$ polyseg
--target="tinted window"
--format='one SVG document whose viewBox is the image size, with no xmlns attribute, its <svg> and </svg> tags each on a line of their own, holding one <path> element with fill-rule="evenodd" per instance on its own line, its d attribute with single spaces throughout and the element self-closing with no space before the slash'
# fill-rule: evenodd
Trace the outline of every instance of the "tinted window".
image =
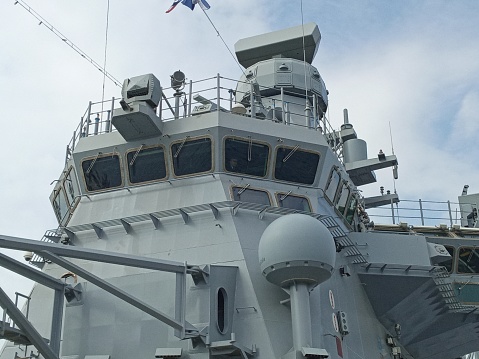
<svg viewBox="0 0 479 359">
<path fill-rule="evenodd" d="M 453 269 L 454 248 L 455 247 L 448 246 L 444 246 L 448 252 L 451 256 L 451 258 L 444 261 L 440 263 L 443 266 L 451 273 Z"/>
<path fill-rule="evenodd" d="M 298 149 L 298 147 L 291 148 L 281 147 L 276 150 L 275 172 L 274 177 L 277 179 L 292 182 L 307 184 L 313 184 L 319 160 L 319 154 L 305 151 Z"/>
<path fill-rule="evenodd" d="M 346 207 L 347 201 L 349 197 L 350 191 L 348 187 L 347 186 L 346 182 L 343 182 L 336 207 L 341 214 L 345 214 L 344 213 Z"/>
<path fill-rule="evenodd" d="M 479 248 L 473 247 L 463 247 L 459 249 L 458 262 L 458 273 L 479 273 Z"/>
<path fill-rule="evenodd" d="M 258 143 L 252 141 L 232 138 L 227 138 L 225 141 L 225 170 L 229 172 L 240 173 L 255 176 L 262 177 L 266 176 L 269 154 L 269 145 Z"/>
<path fill-rule="evenodd" d="M 65 177 L 64 183 L 64 187 L 66 195 L 67 200 L 70 206 L 73 207 L 73 204 L 79 199 L 80 193 L 78 185 L 76 176 L 73 168 L 71 168 L 67 175 Z"/>
<path fill-rule="evenodd" d="M 236 201 L 247 202 L 267 205 L 271 205 L 269 196 L 267 192 L 259 190 L 250 189 L 243 187 L 233 187 L 233 199 Z"/>
<path fill-rule="evenodd" d="M 171 145 L 172 151 L 174 172 L 176 176 L 182 176 L 196 173 L 209 172 L 212 168 L 212 156 L 211 139 L 207 138 L 202 138 L 200 139 L 188 140 L 173 144 Z"/>
<path fill-rule="evenodd" d="M 307 198 L 301 196 L 293 195 L 286 193 L 280 193 L 278 194 L 277 195 L 278 205 L 281 207 L 293 209 L 306 212 L 311 212 L 311 209 L 310 204 Z"/>
<path fill-rule="evenodd" d="M 53 205 L 54 211 L 58 221 L 61 225 L 65 225 L 64 220 L 68 219 L 68 204 L 67 204 L 63 190 L 60 187 L 56 192 L 52 205 Z"/>
<path fill-rule="evenodd" d="M 92 159 L 85 160 L 81 163 L 86 185 L 88 191 L 93 191 L 111 188 L 120 186 L 122 182 L 119 157 L 116 155 L 108 155 L 104 157 L 96 157 Z"/>
<path fill-rule="evenodd" d="M 354 218 L 354 215 L 356 211 L 357 204 L 357 200 L 356 196 L 352 195 L 350 199 L 346 210 L 345 217 L 346 221 L 351 225 Z"/>
<path fill-rule="evenodd" d="M 336 192 L 340 181 L 340 176 L 337 170 L 334 168 L 331 172 L 331 174 L 325 190 L 325 194 L 327 198 L 331 201 L 331 203 L 334 201 Z"/>
<path fill-rule="evenodd" d="M 162 179 L 166 177 L 166 170 L 164 154 L 164 149 L 161 147 L 157 147 L 153 148 L 141 148 L 136 151 L 129 152 L 127 155 L 127 159 L 129 172 L 129 178 L 131 183 L 139 183 Z"/>
</svg>

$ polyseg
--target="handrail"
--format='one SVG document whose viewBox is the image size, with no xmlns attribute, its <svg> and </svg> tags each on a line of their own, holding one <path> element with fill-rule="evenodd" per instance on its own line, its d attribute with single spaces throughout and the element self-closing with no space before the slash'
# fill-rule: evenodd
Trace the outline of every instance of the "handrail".
<svg viewBox="0 0 479 359">
<path fill-rule="evenodd" d="M 237 84 L 251 84 L 247 82 L 242 82 L 218 75 L 216 76 L 189 82 L 185 88 L 186 92 L 178 92 L 171 87 L 162 88 L 162 97 L 156 109 L 156 114 L 163 122 L 175 120 L 175 114 L 168 112 L 171 107 L 169 103 L 175 103 L 175 97 L 180 97 L 178 103 L 182 102 L 178 109 L 178 118 L 188 117 L 194 114 L 194 106 L 200 102 L 193 100 L 194 95 L 200 95 L 209 102 L 216 105 L 217 110 L 230 112 L 235 99 Z M 337 136 L 325 114 L 319 116 L 323 112 L 317 109 L 318 105 L 315 96 L 307 95 L 312 107 L 309 115 L 314 117 L 302 124 L 290 122 L 292 117 L 300 118 L 305 116 L 304 112 L 300 113 L 296 112 L 291 108 L 305 106 L 305 96 L 280 88 L 270 88 L 263 86 L 259 86 L 259 90 L 269 90 L 282 95 L 280 99 L 272 99 L 273 105 L 273 114 L 278 106 L 283 111 L 283 120 L 279 121 L 274 118 L 266 119 L 264 113 L 258 106 L 265 97 L 254 94 L 252 117 L 264 120 L 268 120 L 310 129 L 325 135 L 336 152 L 339 150 Z M 65 163 L 67 163 L 81 138 L 117 131 L 111 123 L 114 106 L 121 99 L 113 97 L 108 100 L 89 103 L 73 133 L 72 137 L 67 145 Z M 289 96 L 288 101 L 284 100 L 284 96 Z"/>
<path fill-rule="evenodd" d="M 452 226 L 462 224 L 469 213 L 468 211 L 464 211 L 461 206 L 470 205 L 477 208 L 477 203 L 461 203 L 449 201 L 411 200 L 402 200 L 398 203 L 366 210 L 369 217 L 379 223 L 386 224 L 391 222 L 383 223 L 389 219 L 393 224 L 397 224 L 401 222 L 411 225 L 417 225 L 421 226 L 430 225 L 434 225 L 439 226 L 440 224 Z"/>
</svg>

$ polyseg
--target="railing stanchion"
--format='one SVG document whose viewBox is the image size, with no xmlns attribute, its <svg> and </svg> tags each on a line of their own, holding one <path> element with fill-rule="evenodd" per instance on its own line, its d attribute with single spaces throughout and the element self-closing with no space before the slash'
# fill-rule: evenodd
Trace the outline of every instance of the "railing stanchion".
<svg viewBox="0 0 479 359">
<path fill-rule="evenodd" d="M 162 119 L 162 112 L 163 104 L 162 106 L 163 102 L 163 90 L 160 86 L 160 90 L 162 94 L 162 98 L 161 96 L 158 108 L 158 117 L 159 117 L 161 121 Z M 191 101 L 190 102 L 191 104 Z"/>
<path fill-rule="evenodd" d="M 85 126 L 86 128 L 85 133 L 85 137 L 88 137 L 89 133 L 89 127 L 91 120 L 90 121 L 91 112 L 92 102 L 90 101 L 88 106 L 88 110 L 87 115 Z"/>
<path fill-rule="evenodd" d="M 108 114 L 107 126 L 108 128 L 106 132 L 110 132 L 112 131 L 111 118 L 113 116 L 114 110 L 115 101 L 115 97 L 112 97 L 111 102 L 111 108 L 109 113 Z"/>
<path fill-rule="evenodd" d="M 221 95 L 220 94 L 220 75 L 218 72 L 217 77 L 217 111 L 220 111 Z"/>
<path fill-rule="evenodd" d="M 254 98 L 254 88 L 252 80 L 250 83 L 250 98 L 251 112 L 251 116 L 252 118 L 256 117 L 255 109 Z"/>
<path fill-rule="evenodd" d="M 189 82 L 188 99 L 188 111 L 187 115 L 190 116 L 191 116 L 192 97 L 192 85 L 193 83 L 191 79 Z"/>
<path fill-rule="evenodd" d="M 391 201 L 391 205 L 392 219 L 394 225 L 395 223 L 395 219 L 394 208 L 394 204 L 392 198 Z"/>
<path fill-rule="evenodd" d="M 450 223 L 450 227 L 454 226 L 453 225 L 452 214 L 451 209 L 451 205 L 449 200 L 447 201 L 448 207 L 449 217 Z"/>
<path fill-rule="evenodd" d="M 422 201 L 420 198 L 419 200 L 420 214 L 421 218 L 421 222 L 424 227 L 424 219 L 423 212 Z"/>
</svg>

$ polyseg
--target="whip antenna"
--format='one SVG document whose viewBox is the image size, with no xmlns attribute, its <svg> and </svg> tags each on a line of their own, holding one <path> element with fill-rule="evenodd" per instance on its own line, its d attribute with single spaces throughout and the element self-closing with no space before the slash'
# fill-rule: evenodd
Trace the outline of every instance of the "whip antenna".
<svg viewBox="0 0 479 359">
<path fill-rule="evenodd" d="M 218 37 L 220 37 L 220 38 L 230 54 L 239 67 L 243 74 L 246 76 L 243 69 L 234 55 L 230 49 L 221 35 L 219 31 L 214 24 L 208 15 L 203 7 L 201 7 L 202 10 L 205 15 L 213 27 L 216 32 Z"/>
<path fill-rule="evenodd" d="M 109 73 L 100 65 L 78 47 L 57 29 L 54 27 L 46 20 L 22 0 L 16 0 L 13 5 L 19 4 L 28 12 L 39 21 L 38 25 L 43 25 L 66 44 L 70 47 L 86 60 L 92 64 L 96 68 L 107 78 L 111 80 L 115 85 L 121 87 L 121 83 L 114 76 Z"/>
</svg>

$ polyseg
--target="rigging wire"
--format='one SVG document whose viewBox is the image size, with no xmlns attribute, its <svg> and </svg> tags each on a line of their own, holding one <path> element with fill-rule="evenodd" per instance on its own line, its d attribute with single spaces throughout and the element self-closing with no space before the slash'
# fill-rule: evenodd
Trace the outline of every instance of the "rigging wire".
<svg viewBox="0 0 479 359">
<path fill-rule="evenodd" d="M 107 6 L 106 21 L 105 38 L 104 57 L 103 70 L 104 68 L 103 76 L 102 92 L 101 109 L 101 115 L 103 119 L 104 103 L 105 88 L 106 74 L 107 53 L 108 38 L 109 18 L 110 2 L 111 1 L 107 0 Z"/>
<path fill-rule="evenodd" d="M 220 37 L 220 38 L 230 54 L 233 58 L 236 63 L 239 67 L 244 76 L 246 77 L 246 75 L 242 67 L 234 55 L 231 50 L 226 43 L 219 31 L 214 24 L 211 19 L 208 15 L 203 7 L 201 7 L 202 10 L 205 15 L 213 27 L 216 32 L 218 37 Z"/>
<path fill-rule="evenodd" d="M 107 78 L 112 81 L 115 85 L 120 87 L 122 86 L 119 80 L 109 73 L 99 64 L 89 56 L 58 30 L 39 14 L 34 10 L 25 2 L 22 0 L 16 0 L 13 5 L 19 4 L 29 13 L 35 18 L 39 21 L 38 25 L 43 25 L 49 30 L 56 36 L 62 40 L 62 41 L 95 67 Z"/>
</svg>

